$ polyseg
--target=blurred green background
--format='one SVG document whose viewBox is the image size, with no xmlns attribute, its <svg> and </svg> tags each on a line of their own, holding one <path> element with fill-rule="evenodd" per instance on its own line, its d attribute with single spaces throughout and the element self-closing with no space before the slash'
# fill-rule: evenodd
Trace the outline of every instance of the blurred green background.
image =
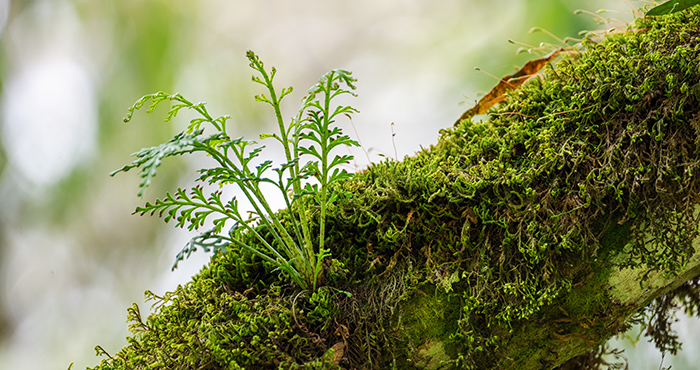
<svg viewBox="0 0 700 370">
<path fill-rule="evenodd" d="M 356 153 L 355 169 L 386 156 L 401 158 L 435 142 L 440 129 L 449 126 L 497 81 L 474 67 L 501 77 L 537 54 L 520 53 L 508 39 L 536 46 L 543 42 L 560 45 L 558 40 L 542 32 L 529 34 L 530 27 L 539 26 L 562 38 L 577 37 L 579 30 L 608 29 L 631 19 L 643 2 L 619 0 L 465 0 L 421 1 L 415 0 L 295 1 L 273 0 L 0 0 L 0 277 L 0 369 L 65 369 L 72 361 L 76 370 L 99 363 L 92 347 L 98 344 L 112 354 L 126 343 L 126 308 L 136 301 L 145 313 L 150 305 L 142 301 L 146 288 L 160 294 L 187 281 L 208 260 L 207 254 L 197 254 L 170 273 L 174 255 L 191 236 L 156 219 L 129 215 L 143 200 L 136 198 L 138 179 L 135 172 L 110 178 L 108 173 L 131 160 L 129 155 L 142 147 L 162 143 L 184 127 L 184 121 L 163 123 L 164 110 L 152 115 L 138 114 L 129 126 L 121 123 L 128 107 L 142 95 L 156 91 L 181 92 L 192 101 L 207 101 L 211 114 L 229 114 L 239 134 L 249 137 L 274 130 L 269 112 L 252 98 L 260 89 L 252 83 L 244 52 L 252 48 L 267 64 L 278 67 L 277 87 L 294 86 L 297 91 L 286 99 L 287 117 L 294 115 L 305 90 L 330 68 L 351 69 L 359 80 L 359 97 L 353 103 L 361 112 L 345 130 L 354 137 L 355 129 L 364 149 Z M 191 181 L 197 161 L 185 159 L 165 164 L 145 198 L 152 199 Z M 682 354 L 663 363 L 677 369 L 694 368 L 700 343 L 689 333 L 698 328 L 696 320 L 683 318 L 678 327 L 686 343 Z M 625 341 L 633 369 L 659 369 L 660 357 L 643 339 L 635 347 Z M 580 8 L 591 11 L 609 9 L 606 13 L 573 15 Z"/>
</svg>

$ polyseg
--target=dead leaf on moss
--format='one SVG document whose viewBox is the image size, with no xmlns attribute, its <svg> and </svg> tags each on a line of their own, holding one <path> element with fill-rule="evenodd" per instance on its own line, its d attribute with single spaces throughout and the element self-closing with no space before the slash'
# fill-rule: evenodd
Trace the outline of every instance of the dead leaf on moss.
<svg viewBox="0 0 700 370">
<path fill-rule="evenodd" d="M 333 363 L 335 364 L 333 365 L 339 365 L 341 360 L 344 355 L 345 349 L 345 344 L 342 342 L 338 342 L 331 347 L 331 349 L 335 350 Z"/>
<path fill-rule="evenodd" d="M 494 105 L 504 100 L 507 92 L 520 86 L 531 77 L 540 71 L 543 67 L 560 53 L 566 49 L 560 48 L 541 58 L 529 61 L 521 68 L 513 74 L 502 77 L 498 84 L 487 94 L 479 100 L 475 106 L 468 110 L 455 122 L 455 126 L 461 121 L 486 112 Z"/>
</svg>

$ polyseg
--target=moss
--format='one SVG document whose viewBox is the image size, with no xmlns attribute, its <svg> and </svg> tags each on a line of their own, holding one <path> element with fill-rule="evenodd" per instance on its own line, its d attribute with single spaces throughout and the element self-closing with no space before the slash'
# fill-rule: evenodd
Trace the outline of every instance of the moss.
<svg viewBox="0 0 700 370">
<path fill-rule="evenodd" d="M 334 352 L 313 332 L 323 332 L 328 320 L 319 318 L 328 305 L 327 301 L 314 296 L 309 299 L 301 294 L 293 296 L 284 294 L 279 286 L 274 285 L 257 293 L 232 291 L 217 279 L 210 268 L 206 268 L 192 281 L 161 298 L 147 291 L 147 298 L 154 301 L 154 313 L 143 321 L 137 305 L 129 309 L 130 330 L 134 336 L 129 339 L 129 345 L 93 369 L 129 369 L 152 368 L 183 369 L 243 369 L 247 368 L 264 369 L 328 369 L 339 368 L 333 361 Z M 319 306 L 313 301 L 323 301 Z"/>
<path fill-rule="evenodd" d="M 120 368 L 122 362 L 136 367 L 176 365 L 182 368 L 260 368 L 325 367 L 384 368 L 389 367 L 538 368 L 555 366 L 595 346 L 621 328 L 637 307 L 613 303 L 606 287 L 613 267 L 640 267 L 663 274 L 679 273 L 695 250 L 692 241 L 699 235 L 695 208 L 700 195 L 700 10 L 691 9 L 668 16 L 637 20 L 629 29 L 600 38 L 587 38 L 581 50 L 570 50 L 557 64 L 509 95 L 505 102 L 491 110 L 488 121 L 462 121 L 457 127 L 443 131 L 438 143 L 400 162 L 388 161 L 375 164 L 340 185 L 355 196 L 337 201 L 328 211 L 328 242 L 335 260 L 326 271 L 326 283 L 332 286 L 315 295 L 297 291 L 254 257 L 236 248 L 216 257 L 190 284 L 178 289 L 148 319 L 122 351 L 96 368 Z M 331 346 L 342 341 L 347 349 L 341 362 L 333 361 Z M 337 293 L 340 288 L 353 296 Z"/>
<path fill-rule="evenodd" d="M 352 244 L 371 246 L 369 259 L 390 261 L 389 255 L 410 256 L 425 263 L 434 274 L 428 278 L 442 283 L 456 274 L 460 277 L 463 318 L 455 335 L 463 340 L 462 354 L 477 368 L 497 367 L 495 357 L 511 329 L 557 301 L 590 272 L 598 278 L 593 285 L 605 291 L 599 265 L 602 258 L 622 266 L 644 266 L 662 273 L 678 273 L 695 250 L 691 241 L 699 234 L 693 208 L 698 201 L 698 138 L 700 115 L 697 111 L 700 89 L 698 15 L 687 12 L 656 19 L 640 19 L 629 30 L 610 35 L 599 41 L 585 40 L 585 51 L 571 51 L 554 67 L 514 92 L 482 122 L 466 120 L 452 130 L 445 130 L 437 144 L 400 163 L 377 164 L 348 183 L 361 183 L 363 189 L 334 215 L 342 230 L 355 230 L 352 225 L 363 224 Z M 610 302 L 598 293 L 594 301 L 603 306 Z M 582 308 L 592 307 L 584 297 L 578 298 Z"/>
</svg>

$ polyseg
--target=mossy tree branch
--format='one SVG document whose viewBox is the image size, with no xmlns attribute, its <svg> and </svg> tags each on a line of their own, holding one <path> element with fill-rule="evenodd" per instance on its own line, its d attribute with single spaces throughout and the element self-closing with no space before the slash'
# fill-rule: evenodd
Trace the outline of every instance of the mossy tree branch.
<svg viewBox="0 0 700 370">
<path fill-rule="evenodd" d="M 190 284 L 157 301 L 163 304 L 141 327 L 129 346 L 95 369 L 176 365 L 180 368 L 341 368 L 505 369 L 592 368 L 600 363 L 601 346 L 613 335 L 625 329 L 651 303 L 657 315 L 647 321 L 657 345 L 666 350 L 678 349 L 672 335 L 658 318 L 667 314 L 674 296 L 684 298 L 677 303 L 695 314 L 700 304 L 696 280 L 700 272 L 698 207 L 700 196 L 700 13 L 694 8 L 667 16 L 636 21 L 628 30 L 583 40 L 583 50 L 570 51 L 554 66 L 516 90 L 482 122 L 467 120 L 443 132 L 437 144 L 400 162 L 388 161 L 374 165 L 337 186 L 354 195 L 327 207 L 327 244 L 335 260 L 326 260 L 324 286 L 312 294 L 285 282 L 263 261 L 235 246 L 216 257 Z"/>
</svg>

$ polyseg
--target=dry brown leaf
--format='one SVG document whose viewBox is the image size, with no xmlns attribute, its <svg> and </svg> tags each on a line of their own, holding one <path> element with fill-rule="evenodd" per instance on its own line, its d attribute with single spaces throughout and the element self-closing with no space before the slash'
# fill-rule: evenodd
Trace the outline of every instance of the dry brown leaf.
<svg viewBox="0 0 700 370">
<path fill-rule="evenodd" d="M 516 88 L 521 85 L 531 77 L 537 73 L 549 62 L 565 49 L 561 48 L 541 58 L 529 61 L 521 68 L 513 74 L 502 77 L 498 84 L 487 94 L 479 100 L 475 106 L 468 110 L 455 122 L 455 126 L 462 120 L 481 114 L 485 113 L 494 105 L 506 99 L 506 92 Z"/>
<path fill-rule="evenodd" d="M 339 365 L 341 360 L 344 355 L 345 349 L 345 345 L 343 342 L 339 342 L 335 344 L 330 348 L 335 350 L 334 357 L 334 365 Z"/>
</svg>

